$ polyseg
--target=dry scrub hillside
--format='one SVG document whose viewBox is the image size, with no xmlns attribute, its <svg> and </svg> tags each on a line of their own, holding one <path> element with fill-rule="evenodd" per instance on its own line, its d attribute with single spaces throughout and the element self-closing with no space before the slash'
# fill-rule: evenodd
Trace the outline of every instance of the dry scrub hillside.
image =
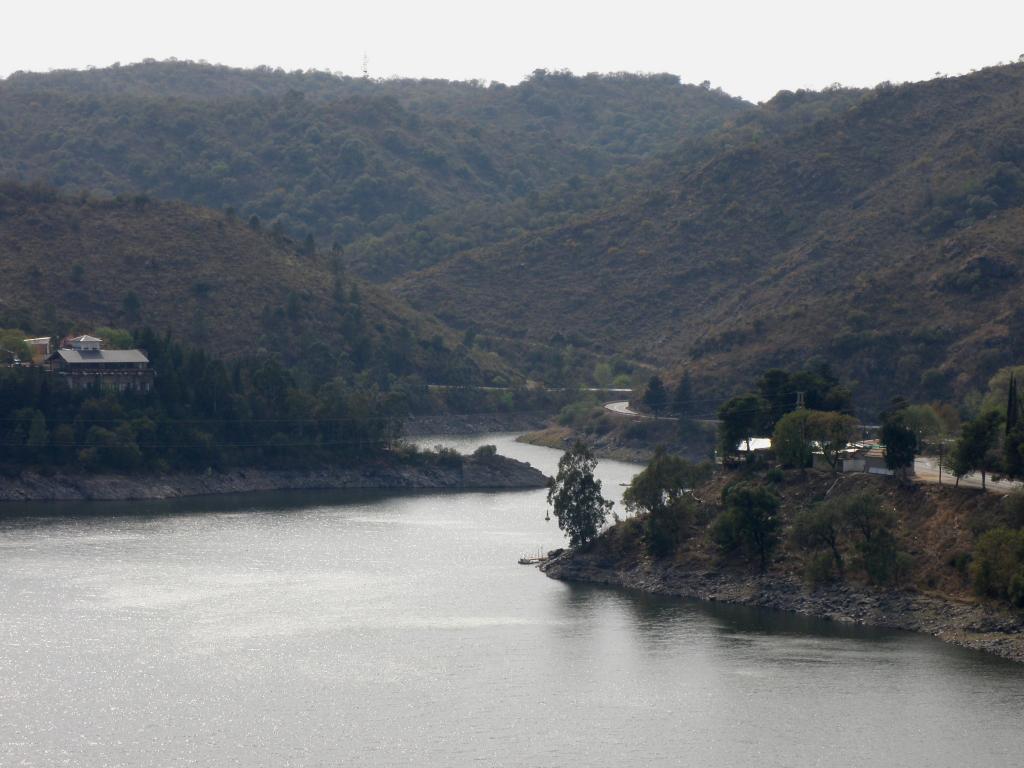
<svg viewBox="0 0 1024 768">
<path fill-rule="evenodd" d="M 793 519 L 801 511 L 823 500 L 845 497 L 866 490 L 881 495 L 884 506 L 895 511 L 898 522 L 893 532 L 899 549 L 910 555 L 910 572 L 900 579 L 898 586 L 966 601 L 976 601 L 969 578 L 970 557 L 979 534 L 1008 523 L 1001 496 L 972 490 L 918 483 L 901 484 L 891 479 L 860 474 L 833 476 L 828 473 L 810 471 L 803 477 L 798 471 L 786 472 L 781 482 L 765 482 L 780 499 L 781 542 L 769 569 L 769 574 L 807 581 L 810 554 L 793 543 Z M 736 570 L 755 574 L 758 568 L 738 554 L 723 556 L 710 537 L 709 524 L 723 511 L 722 490 L 745 476 L 739 472 L 720 474 L 694 493 L 700 500 L 695 525 L 673 559 L 679 568 L 690 570 Z M 641 519 L 629 518 L 609 529 L 592 547 L 593 556 L 616 568 L 628 567 L 650 559 L 643 544 L 643 527 Z M 866 575 L 858 569 L 853 536 L 842 537 L 840 547 L 848 568 L 846 579 L 853 584 L 867 584 Z"/>
<path fill-rule="evenodd" d="M 61 196 L 46 188 L 5 185 L 0 192 L 0 326 L 17 327 L 38 336 L 105 326 L 130 328 L 148 326 L 231 359 L 268 351 L 303 369 L 324 376 L 374 371 L 397 375 L 417 374 L 427 381 L 459 383 L 488 382 L 507 373 L 497 359 L 461 348 L 458 339 L 433 318 L 408 308 L 400 300 L 345 273 L 331 257 L 222 213 L 172 202 L 158 202 L 142 196 L 112 199 Z"/>
<path fill-rule="evenodd" d="M 781 94 L 754 113 L 741 115 L 697 150 L 653 178 L 658 181 L 647 194 L 568 225 L 460 256 L 395 284 L 416 306 L 429 307 L 448 323 L 517 338 L 571 337 L 581 345 L 662 365 L 689 368 L 701 388 L 724 395 L 771 366 L 794 368 L 813 358 L 828 360 L 846 380 L 861 384 L 868 408 L 884 404 L 894 395 L 950 399 L 985 381 L 995 370 L 1024 357 L 1024 73 L 1024 64 L 993 68 L 966 76 L 830 96 L 841 108 L 827 108 L 830 94 Z"/>
</svg>

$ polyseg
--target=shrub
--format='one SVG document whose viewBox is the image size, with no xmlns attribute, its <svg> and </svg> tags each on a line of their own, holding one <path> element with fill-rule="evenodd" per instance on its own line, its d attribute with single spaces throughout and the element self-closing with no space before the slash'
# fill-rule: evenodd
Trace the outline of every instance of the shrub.
<svg viewBox="0 0 1024 768">
<path fill-rule="evenodd" d="M 749 560 L 758 560 L 761 572 L 766 571 L 772 553 L 778 542 L 779 520 L 777 516 L 779 500 L 772 492 L 762 486 L 746 482 L 740 482 L 722 491 L 727 508 L 715 522 L 711 530 L 712 539 L 725 552 L 741 550 Z"/>
<path fill-rule="evenodd" d="M 1001 506 L 1001 510 L 1005 516 L 1007 527 L 1014 529 L 1019 529 L 1024 528 L 1024 492 L 1016 491 L 1007 496 L 1002 502 Z"/>
<path fill-rule="evenodd" d="M 1016 607 L 1020 608 L 1024 608 L 1024 568 L 1021 568 L 1011 579 L 1008 591 L 1008 596 L 1011 604 Z"/>
<path fill-rule="evenodd" d="M 974 557 L 970 569 L 975 591 L 979 595 L 1011 599 L 1011 587 L 1016 580 L 1014 595 L 1019 597 L 1021 586 L 1019 578 L 1024 567 L 1024 531 L 1016 531 L 1005 528 L 997 528 L 987 532 L 980 537 L 975 548 Z"/>
<path fill-rule="evenodd" d="M 866 490 L 840 497 L 833 503 L 845 525 L 849 530 L 869 541 L 878 535 L 888 533 L 896 522 L 894 511 L 890 508 L 883 506 L 883 499 L 876 493 Z"/>
<path fill-rule="evenodd" d="M 714 520 L 709 528 L 709 534 L 712 542 L 724 553 L 730 553 L 738 549 L 740 545 L 740 539 L 736 527 L 736 522 L 733 515 L 723 512 Z"/>
<path fill-rule="evenodd" d="M 901 583 L 909 574 L 912 562 L 909 556 L 899 550 L 894 536 L 889 531 L 883 531 L 870 538 L 857 544 L 858 563 L 865 572 L 870 582 L 877 585 L 886 586 Z"/>
<path fill-rule="evenodd" d="M 818 553 L 823 550 L 832 560 L 837 571 L 842 574 L 844 570 L 844 563 L 840 549 L 841 538 L 843 534 L 843 521 L 834 503 L 825 502 L 798 512 L 793 521 L 792 537 L 796 545 L 805 551 Z"/>
<path fill-rule="evenodd" d="M 834 559 L 830 553 L 821 551 L 814 554 L 806 561 L 804 569 L 804 577 L 807 583 L 815 586 L 831 582 L 835 580 L 837 576 L 836 568 Z"/>
<path fill-rule="evenodd" d="M 967 578 L 969 567 L 972 560 L 972 555 L 967 552 L 959 552 L 950 557 L 947 564 L 958 572 L 962 577 Z"/>
<path fill-rule="evenodd" d="M 443 446 L 444 445 L 436 445 L 434 451 L 441 466 L 448 467 L 457 467 L 462 465 L 463 461 L 463 457 L 456 449 Z"/>
<path fill-rule="evenodd" d="M 491 459 L 497 456 L 497 449 L 495 445 L 488 444 L 479 446 L 472 454 L 474 458 L 481 459 Z"/>
<path fill-rule="evenodd" d="M 593 401 L 585 400 L 581 400 L 562 407 L 557 418 L 558 425 L 569 427 L 580 427 L 586 422 L 594 407 Z"/>
<path fill-rule="evenodd" d="M 650 439 L 657 429 L 657 423 L 651 420 L 638 420 L 628 425 L 623 431 L 623 437 L 629 440 L 635 440 L 642 441 Z"/>
<path fill-rule="evenodd" d="M 679 545 L 692 521 L 692 503 L 687 499 L 681 499 L 676 503 L 665 507 L 649 514 L 646 521 L 646 540 L 649 551 L 656 557 L 661 557 L 671 554 Z"/>
<path fill-rule="evenodd" d="M 785 479 L 785 475 L 782 469 L 778 467 L 773 467 L 766 472 L 766 480 L 774 484 L 781 484 Z"/>
<path fill-rule="evenodd" d="M 671 554 L 682 540 L 693 519 L 693 505 L 689 490 L 709 478 L 711 468 L 706 465 L 695 465 L 677 456 L 671 455 L 659 446 L 651 461 L 643 471 L 634 477 L 623 498 L 627 508 L 635 513 L 645 513 L 648 548 L 652 554 L 659 557 Z"/>
</svg>

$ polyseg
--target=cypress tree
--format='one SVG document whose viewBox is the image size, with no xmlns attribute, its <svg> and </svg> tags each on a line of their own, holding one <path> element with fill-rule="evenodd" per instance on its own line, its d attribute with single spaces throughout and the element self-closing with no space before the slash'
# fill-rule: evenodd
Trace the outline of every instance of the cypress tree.
<svg viewBox="0 0 1024 768">
<path fill-rule="evenodd" d="M 1006 413 L 1005 434 L 1009 435 L 1020 420 L 1020 402 L 1014 373 L 1011 371 L 1008 389 L 1007 408 Z"/>
<path fill-rule="evenodd" d="M 684 372 L 681 377 L 675 390 L 672 405 L 672 411 L 678 416 L 683 416 L 688 415 L 692 407 L 692 387 L 689 372 Z"/>
</svg>

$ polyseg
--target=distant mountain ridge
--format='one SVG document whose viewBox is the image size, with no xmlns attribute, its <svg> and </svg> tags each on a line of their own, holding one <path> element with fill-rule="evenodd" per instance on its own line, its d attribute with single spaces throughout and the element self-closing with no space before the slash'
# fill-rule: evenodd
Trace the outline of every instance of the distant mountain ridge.
<svg viewBox="0 0 1024 768">
<path fill-rule="evenodd" d="M 213 208 L 197 214 L 247 239 L 252 231 L 292 253 L 319 253 L 308 290 L 332 283 L 331 268 L 367 276 L 412 303 L 452 352 L 463 334 L 505 354 L 527 373 L 553 371 L 587 379 L 601 356 L 692 372 L 696 386 L 715 395 L 740 390 L 764 368 L 826 361 L 857 386 L 864 408 L 875 408 L 897 394 L 929 399 L 960 399 L 1000 367 L 1024 359 L 1024 65 L 996 66 L 967 76 L 912 84 L 780 94 L 758 107 L 705 87 L 682 85 L 674 75 L 587 75 L 539 71 L 517 86 L 437 81 L 371 81 L 314 72 L 249 71 L 182 62 L 150 62 L 104 70 L 13 75 L 0 83 L 0 175 L 145 199 L 173 218 L 160 199 L 181 199 Z M 269 289 L 299 278 L 253 261 Z M 302 303 L 274 291 L 270 317 Z M 471 355 L 497 370 L 503 366 L 478 346 Z"/>
<path fill-rule="evenodd" d="M 878 406 L 894 394 L 941 399 L 961 396 L 997 369 L 1024 356 L 1024 65 L 993 67 L 968 76 L 897 86 L 886 84 L 867 92 L 783 94 L 706 138 L 704 145 L 654 173 L 647 193 L 566 224 L 501 245 L 467 252 L 429 269 L 395 280 L 397 290 L 456 326 L 472 325 L 483 332 L 539 339 L 572 333 L 587 345 L 669 367 L 690 369 L 708 390 L 734 391 L 769 366 L 793 367 L 820 358 L 860 385 L 867 403 Z"/>
<path fill-rule="evenodd" d="M 245 70 L 188 62 L 168 61 L 84 71 L 17 73 L 0 82 L 0 177 L 25 182 L 40 181 L 64 190 L 86 189 L 103 194 L 144 194 L 216 208 L 234 207 L 244 219 L 254 214 L 299 239 L 311 233 L 323 246 L 342 245 L 354 269 L 380 280 L 433 263 L 468 247 L 499 241 L 611 200 L 600 180 L 689 138 L 703 135 L 752 105 L 711 89 L 681 84 L 674 75 L 573 75 L 539 70 L 519 85 L 407 80 L 378 81 L 319 72 L 286 72 L 264 68 Z M 499 206 L 513 206 L 514 212 L 493 213 Z"/>
</svg>

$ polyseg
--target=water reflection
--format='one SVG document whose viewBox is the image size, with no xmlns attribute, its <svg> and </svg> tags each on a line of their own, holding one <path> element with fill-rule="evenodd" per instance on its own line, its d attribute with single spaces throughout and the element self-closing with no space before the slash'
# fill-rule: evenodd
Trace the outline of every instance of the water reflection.
<svg viewBox="0 0 1024 768">
<path fill-rule="evenodd" d="M 216 497 L 163 502 L 6 508 L 0 524 L 0 765 L 163 766 L 192 765 L 591 765 L 811 766 L 828 765 L 1019 765 L 1024 668 L 907 633 L 889 632 L 740 607 L 674 599 L 596 586 L 557 583 L 515 563 L 521 553 L 561 543 L 555 524 L 543 521 L 544 492 L 448 494 L 337 491 Z M 559 454 L 494 437 L 487 439 L 549 471 Z M 634 465 L 601 462 L 607 488 L 634 473 Z"/>
</svg>

